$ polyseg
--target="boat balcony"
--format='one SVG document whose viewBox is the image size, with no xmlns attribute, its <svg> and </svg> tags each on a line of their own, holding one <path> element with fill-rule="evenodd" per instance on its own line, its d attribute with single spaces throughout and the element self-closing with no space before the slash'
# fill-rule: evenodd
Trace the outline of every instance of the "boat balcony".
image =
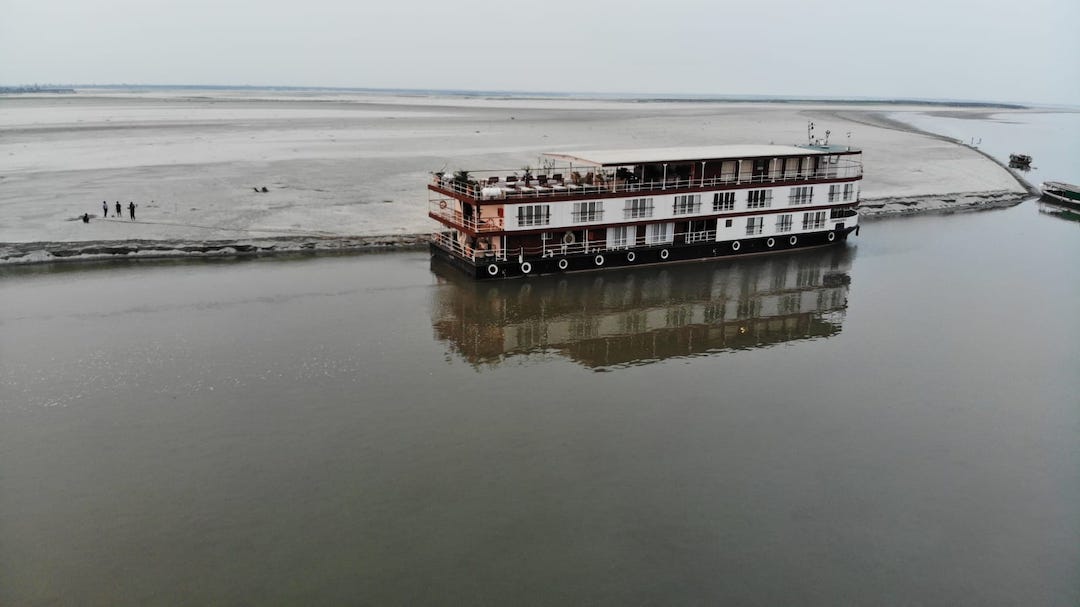
<svg viewBox="0 0 1080 607">
<path fill-rule="evenodd" d="M 709 176 L 682 178 L 674 177 L 646 181 L 635 178 L 631 173 L 618 170 L 591 172 L 581 176 L 575 173 L 567 180 L 561 172 L 522 177 L 507 175 L 505 171 L 474 171 L 465 179 L 445 174 L 434 174 L 428 188 L 457 198 L 474 202 L 495 201 L 519 201 L 550 198 L 561 199 L 592 198 L 622 195 L 648 194 L 715 189 L 732 189 L 757 185 L 775 186 L 861 178 L 863 173 L 861 161 L 842 160 L 818 169 L 789 169 L 771 170 L 758 174 L 731 172 Z"/>
<path fill-rule="evenodd" d="M 466 215 L 459 209 L 460 205 L 454 200 L 439 199 L 429 201 L 429 216 L 448 224 L 475 233 L 499 232 L 504 229 L 504 223 L 502 217 L 478 217 L 475 213 Z"/>
</svg>

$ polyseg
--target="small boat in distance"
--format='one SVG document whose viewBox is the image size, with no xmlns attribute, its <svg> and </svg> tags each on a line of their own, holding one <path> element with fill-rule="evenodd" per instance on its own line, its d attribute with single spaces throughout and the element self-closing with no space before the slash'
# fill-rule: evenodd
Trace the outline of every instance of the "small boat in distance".
<svg viewBox="0 0 1080 607">
<path fill-rule="evenodd" d="M 1042 184 L 1041 190 L 1044 197 L 1049 199 L 1054 202 L 1066 205 L 1073 208 L 1080 209 L 1080 186 L 1075 185 L 1062 182 L 1048 181 Z"/>
<path fill-rule="evenodd" d="M 1030 166 L 1032 162 L 1032 158 L 1030 155 L 1022 154 L 1010 154 L 1009 161 L 1009 166 L 1012 168 L 1018 168 L 1026 170 L 1030 169 Z"/>
</svg>

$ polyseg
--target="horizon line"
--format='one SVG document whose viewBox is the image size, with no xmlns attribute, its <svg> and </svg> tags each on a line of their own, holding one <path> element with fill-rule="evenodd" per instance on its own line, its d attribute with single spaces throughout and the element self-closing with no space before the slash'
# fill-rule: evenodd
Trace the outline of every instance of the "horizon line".
<svg viewBox="0 0 1080 607">
<path fill-rule="evenodd" d="M 461 97 L 501 95 L 538 98 L 571 97 L 586 99 L 615 99 L 649 101 L 653 100 L 674 101 L 752 101 L 775 102 L 848 102 L 897 104 L 960 105 L 982 107 L 998 107 L 1014 109 L 1027 109 L 1031 106 L 1053 106 L 1080 109 L 1080 105 L 1027 101 L 1022 102 L 948 98 L 901 97 L 877 96 L 846 96 L 767 94 L 677 93 L 655 93 L 576 91 L 538 91 L 507 89 L 464 89 L 301 85 L 237 84 L 193 84 L 109 83 L 103 84 L 81 83 L 56 83 L 6 84 L 0 83 L 0 91 L 19 89 L 34 89 L 43 92 L 53 89 L 132 89 L 138 88 L 186 90 L 254 90 L 382 92 L 432 94 Z"/>
</svg>

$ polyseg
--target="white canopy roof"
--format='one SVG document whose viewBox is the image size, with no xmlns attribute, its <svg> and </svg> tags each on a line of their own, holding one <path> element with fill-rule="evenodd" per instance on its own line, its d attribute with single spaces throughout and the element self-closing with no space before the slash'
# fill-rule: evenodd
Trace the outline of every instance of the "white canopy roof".
<svg viewBox="0 0 1080 607">
<path fill-rule="evenodd" d="M 613 150 L 597 150 L 554 152 L 544 153 L 546 157 L 567 161 L 575 164 L 601 166 L 688 162 L 723 159 L 819 155 L 845 152 L 848 148 L 826 147 L 809 147 L 786 145 L 752 145 L 727 145 L 675 148 L 656 148 Z"/>
</svg>

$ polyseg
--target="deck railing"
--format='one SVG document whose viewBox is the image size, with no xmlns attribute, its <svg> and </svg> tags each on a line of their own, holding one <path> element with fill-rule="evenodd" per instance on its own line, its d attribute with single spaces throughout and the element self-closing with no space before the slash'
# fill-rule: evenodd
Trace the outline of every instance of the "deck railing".
<svg viewBox="0 0 1080 607">
<path fill-rule="evenodd" d="M 491 261 L 505 261 L 518 258 L 552 257 L 581 254 L 597 254 L 645 248 L 659 248 L 682 244 L 690 244 L 716 241 L 716 230 L 676 232 L 668 239 L 656 241 L 640 240 L 629 242 L 625 240 L 610 243 L 605 239 L 569 242 L 547 241 L 538 247 L 515 247 L 508 249 L 480 249 L 464 245 L 450 232 L 436 232 L 431 235 L 431 240 L 444 249 L 474 263 L 481 263 Z M 829 222 L 823 222 L 804 225 L 803 229 L 824 229 Z M 792 227 L 788 224 L 785 234 Z M 759 228 L 755 233 L 761 233 Z"/>
<path fill-rule="evenodd" d="M 529 182 L 509 180 L 495 175 L 485 178 L 479 173 L 496 173 L 496 171 L 478 171 L 465 181 L 446 175 L 433 174 L 431 184 L 444 190 L 476 200 L 525 199 L 555 197 L 587 197 L 600 194 L 669 191 L 691 190 L 714 187 L 724 187 L 740 185 L 798 183 L 835 179 L 857 178 L 862 176 L 862 163 L 857 161 L 840 161 L 814 171 L 790 170 L 786 171 L 780 170 L 757 175 L 740 175 L 732 173 L 712 177 L 685 179 L 673 178 L 651 181 L 636 181 L 605 175 L 595 175 L 589 180 L 561 180 L 530 178 Z"/>
<path fill-rule="evenodd" d="M 502 261 L 506 261 L 505 251 L 490 249 L 479 249 L 461 244 L 455 236 L 449 233 L 443 232 L 438 232 L 431 235 L 432 241 L 444 249 L 458 256 L 469 260 L 475 263 L 483 260 Z"/>
<path fill-rule="evenodd" d="M 460 211 L 454 209 L 456 201 L 452 200 L 430 200 L 429 205 L 429 212 L 433 215 L 474 232 L 497 232 L 503 230 L 504 224 L 502 217 L 492 217 L 478 218 L 475 214 L 466 216 Z"/>
</svg>

